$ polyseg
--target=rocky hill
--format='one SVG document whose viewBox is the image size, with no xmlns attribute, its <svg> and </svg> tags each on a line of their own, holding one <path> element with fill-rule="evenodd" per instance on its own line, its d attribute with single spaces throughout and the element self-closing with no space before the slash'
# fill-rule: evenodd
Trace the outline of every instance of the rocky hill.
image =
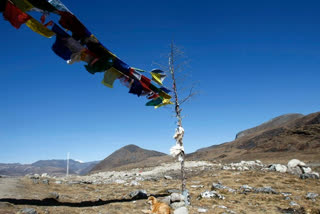
<svg viewBox="0 0 320 214">
<path fill-rule="evenodd" d="M 228 162 L 233 161 L 255 159 L 259 159 L 271 162 L 276 160 L 284 162 L 292 158 L 300 158 L 309 161 L 316 162 L 320 162 L 320 111 L 306 116 L 301 117 L 298 115 L 294 115 L 276 118 L 262 125 L 241 133 L 246 133 L 237 137 L 234 141 L 200 150 L 187 156 L 188 159 L 193 160 L 209 160 L 226 161 Z"/>
<path fill-rule="evenodd" d="M 146 160 L 150 159 L 151 158 L 164 157 L 167 155 L 166 154 L 159 152 L 156 151 L 143 149 L 135 145 L 128 145 L 126 146 L 121 148 L 110 155 L 94 167 L 91 171 L 91 172 L 102 171 L 115 170 L 113 169 L 119 168 L 132 164 L 141 164 L 141 162 L 147 162 Z"/>
<path fill-rule="evenodd" d="M 240 132 L 236 135 L 236 139 L 240 138 L 241 137 L 248 136 L 248 135 L 264 131 L 270 129 L 278 128 L 279 127 L 285 124 L 295 120 L 304 116 L 301 114 L 285 114 L 272 119 L 258 126 L 245 130 Z"/>
<path fill-rule="evenodd" d="M 37 173 L 38 174 L 47 173 L 51 175 L 64 175 L 66 172 L 67 160 L 41 160 L 31 164 L 24 164 L 16 163 L 10 164 L 0 163 L 0 175 L 15 176 L 23 176 L 27 174 L 33 174 Z M 88 162 L 84 163 L 70 159 L 69 162 L 69 172 L 70 174 L 74 174 L 83 175 L 88 173 L 98 162 L 99 161 Z"/>
</svg>

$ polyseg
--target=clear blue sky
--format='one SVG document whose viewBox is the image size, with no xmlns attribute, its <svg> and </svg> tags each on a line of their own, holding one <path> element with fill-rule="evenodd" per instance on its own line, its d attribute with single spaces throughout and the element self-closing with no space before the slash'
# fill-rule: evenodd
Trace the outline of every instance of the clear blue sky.
<svg viewBox="0 0 320 214">
<path fill-rule="evenodd" d="M 198 88 L 201 94 L 183 108 L 186 152 L 192 152 L 199 148 L 233 140 L 236 132 L 252 127 L 281 114 L 290 113 L 299 113 L 308 114 L 320 110 L 320 24 L 319 1 L 240 1 L 236 0 L 224 1 L 149 1 L 103 1 L 99 0 L 83 1 L 64 0 L 65 4 L 98 38 L 102 43 L 131 66 L 149 70 L 153 68 L 152 62 L 162 61 L 161 55 L 169 51 L 169 44 L 173 38 L 177 46 L 183 46 L 186 54 L 190 60 L 189 69 L 192 73 L 192 80 L 200 82 Z M 144 106 L 146 99 L 128 93 L 128 89 L 117 83 L 112 90 L 100 84 L 102 74 L 91 75 L 84 68 L 82 63 L 68 65 L 50 50 L 55 38 L 47 39 L 33 32 L 24 25 L 18 31 L 1 18 L 0 23 L 1 28 L 0 91 L 0 162 L 15 162 L 30 163 L 40 159 L 63 159 L 69 151 L 72 158 L 87 161 L 103 159 L 117 149 L 128 144 L 135 144 L 143 148 L 156 150 L 167 153 L 174 142 L 173 138 L 175 122 L 170 109 L 162 108 L 155 110 L 151 107 Z"/>
</svg>

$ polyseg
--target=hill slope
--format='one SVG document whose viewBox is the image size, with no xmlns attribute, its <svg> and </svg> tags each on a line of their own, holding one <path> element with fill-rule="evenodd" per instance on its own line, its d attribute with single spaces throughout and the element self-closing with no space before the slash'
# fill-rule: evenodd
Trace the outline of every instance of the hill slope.
<svg viewBox="0 0 320 214">
<path fill-rule="evenodd" d="M 284 122 L 282 125 L 275 125 L 277 128 L 251 129 L 256 131 L 251 131 L 231 142 L 230 142 L 200 150 L 187 156 L 188 159 L 197 160 L 203 159 L 208 160 L 232 161 L 245 160 L 259 159 L 272 162 L 276 160 L 284 162 L 292 158 L 300 158 L 306 161 L 320 161 L 320 111 L 306 116 L 301 117 L 297 116 L 298 118 Z"/>
<path fill-rule="evenodd" d="M 37 173 L 38 174 L 47 173 L 50 175 L 65 175 L 66 173 L 67 160 L 41 160 L 31 164 L 21 164 L 17 163 L 11 164 L 4 164 L 0 163 L 0 175 L 15 176 L 23 176 L 27 174 L 33 174 Z M 98 162 L 98 161 L 89 162 L 83 163 L 70 159 L 69 162 L 69 173 L 72 174 L 76 174 L 83 175 L 88 173 Z"/>
<path fill-rule="evenodd" d="M 272 129 L 280 127 L 286 124 L 299 118 L 301 118 L 304 116 L 301 114 L 285 114 L 272 119 L 258 126 L 245 130 L 240 132 L 236 135 L 236 139 L 256 133 L 270 129 Z"/>
<path fill-rule="evenodd" d="M 166 156 L 166 154 L 160 152 L 149 150 L 143 149 L 135 145 L 128 145 L 126 146 L 121 148 L 110 155 L 94 167 L 91 171 L 91 172 L 112 170 L 123 166 L 141 162 L 146 160 L 149 158 L 164 156 Z"/>
</svg>

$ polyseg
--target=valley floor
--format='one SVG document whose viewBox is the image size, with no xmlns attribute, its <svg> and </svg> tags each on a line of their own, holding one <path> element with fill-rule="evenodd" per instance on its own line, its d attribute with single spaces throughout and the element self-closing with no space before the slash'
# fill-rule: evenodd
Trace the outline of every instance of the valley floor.
<svg viewBox="0 0 320 214">
<path fill-rule="evenodd" d="M 180 188 L 179 172 L 177 168 L 166 167 L 169 170 L 155 171 L 156 175 L 145 171 L 139 170 L 127 172 L 119 172 L 87 176 L 63 178 L 39 177 L 0 178 L 0 214 L 9 213 L 18 213 L 27 208 L 33 208 L 39 213 L 47 214 L 51 213 L 55 214 L 64 213 L 72 214 L 81 213 L 91 214 L 95 213 L 108 214 L 131 214 L 142 213 L 141 210 L 149 209 L 145 199 L 133 199 L 128 195 L 133 191 L 143 189 L 149 194 L 158 195 L 161 200 L 172 191 Z M 302 180 L 297 176 L 286 173 L 273 172 L 257 170 L 242 171 L 222 170 L 220 165 L 209 163 L 187 168 L 187 175 L 188 179 L 187 188 L 190 192 L 191 198 L 191 204 L 188 208 L 191 214 L 199 213 L 200 209 L 205 209 L 207 213 L 320 213 L 320 196 L 310 200 L 306 197 L 308 193 L 320 194 L 320 179 L 310 179 Z M 224 197 L 224 199 L 212 198 L 205 198 L 199 199 L 199 195 L 206 190 L 212 191 L 212 183 L 219 183 L 236 191 L 232 192 L 227 189 L 216 189 L 215 191 Z M 262 187 L 272 187 L 276 194 L 270 193 L 243 191 L 243 185 L 257 188 Z"/>
</svg>

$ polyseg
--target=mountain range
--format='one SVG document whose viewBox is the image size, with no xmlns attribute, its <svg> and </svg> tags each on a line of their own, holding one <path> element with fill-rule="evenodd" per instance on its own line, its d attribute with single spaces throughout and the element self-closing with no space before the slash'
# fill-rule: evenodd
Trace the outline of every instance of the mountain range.
<svg viewBox="0 0 320 214">
<path fill-rule="evenodd" d="M 0 175 L 15 176 L 22 176 L 28 174 L 33 174 L 37 173 L 38 174 L 47 173 L 51 175 L 65 175 L 67 168 L 67 160 L 40 160 L 31 164 L 26 164 L 14 163 L 10 164 L 0 163 Z M 84 163 L 70 159 L 69 162 L 69 174 L 75 174 L 82 175 L 86 174 L 91 170 L 93 166 L 97 164 L 99 161 L 88 162 Z"/>
<path fill-rule="evenodd" d="M 233 141 L 200 149 L 195 152 L 186 155 L 186 160 L 205 160 L 223 162 L 231 162 L 243 160 L 260 160 L 271 163 L 276 161 L 282 163 L 294 158 L 300 159 L 306 162 L 320 162 L 320 111 L 309 115 L 295 114 L 286 114 L 272 119 L 258 126 L 239 132 Z M 123 170 L 135 168 L 140 168 L 156 166 L 162 163 L 176 161 L 172 157 L 157 151 L 143 149 L 135 145 L 130 144 L 119 149 L 101 161 L 97 161 L 85 163 L 78 162 L 70 159 L 70 174 L 78 174 L 80 175 L 102 171 L 119 170 Z M 44 160 L 29 164 L 0 164 L 0 175 L 22 175 L 30 173 L 47 173 L 57 175 L 64 175 L 66 172 L 66 160 Z"/>
</svg>

